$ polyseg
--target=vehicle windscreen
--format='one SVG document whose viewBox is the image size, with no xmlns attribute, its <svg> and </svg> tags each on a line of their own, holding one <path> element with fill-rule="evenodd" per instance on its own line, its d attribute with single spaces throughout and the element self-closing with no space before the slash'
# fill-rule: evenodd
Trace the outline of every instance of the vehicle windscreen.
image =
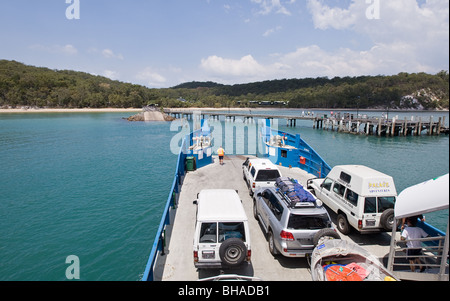
<svg viewBox="0 0 450 301">
<path fill-rule="evenodd" d="M 281 176 L 278 170 L 268 169 L 265 170 L 261 170 L 259 171 L 255 180 L 256 181 L 274 181 Z"/>
<path fill-rule="evenodd" d="M 331 222 L 327 214 L 313 215 L 299 215 L 291 214 L 288 222 L 287 229 L 299 230 L 306 229 L 311 230 L 318 229 L 327 228 L 331 226 Z"/>
</svg>

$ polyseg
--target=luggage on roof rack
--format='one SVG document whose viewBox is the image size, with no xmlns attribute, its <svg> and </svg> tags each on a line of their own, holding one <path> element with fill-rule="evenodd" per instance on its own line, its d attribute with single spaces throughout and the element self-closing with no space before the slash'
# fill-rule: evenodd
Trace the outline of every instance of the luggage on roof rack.
<svg viewBox="0 0 450 301">
<path fill-rule="evenodd" d="M 302 185 L 298 183 L 298 181 L 294 179 L 286 177 L 281 177 L 276 179 L 276 186 L 277 186 L 284 192 L 289 192 L 301 189 L 302 187 Z"/>
<path fill-rule="evenodd" d="M 315 206 L 316 200 L 312 194 L 309 191 L 305 190 L 303 186 L 299 184 L 297 180 L 291 178 L 285 177 L 281 177 L 276 179 L 276 186 L 278 187 L 278 191 L 282 194 L 290 207 L 304 207 Z"/>
</svg>

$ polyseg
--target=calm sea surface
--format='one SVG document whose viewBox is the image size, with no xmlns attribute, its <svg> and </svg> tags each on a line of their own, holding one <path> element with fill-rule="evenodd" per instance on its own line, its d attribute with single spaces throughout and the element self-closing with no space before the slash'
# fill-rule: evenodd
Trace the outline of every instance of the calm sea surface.
<svg viewBox="0 0 450 301">
<path fill-rule="evenodd" d="M 140 280 L 142 276 L 173 178 L 177 155 L 170 152 L 170 142 L 176 133 L 170 131 L 170 123 L 146 122 L 127 122 L 121 117 L 129 117 L 130 113 L 52 113 L 48 114 L 0 114 L 0 280 L 66 280 L 66 258 L 70 255 L 76 255 L 80 260 L 80 280 Z M 399 193 L 407 187 L 449 172 L 449 136 L 431 137 L 402 137 L 384 138 L 360 136 L 312 129 L 312 121 L 299 122 L 296 128 L 285 127 L 285 121 L 279 120 L 279 129 L 293 133 L 298 133 L 332 166 L 339 164 L 364 164 L 393 176 Z M 446 227 L 448 212 L 426 215 L 427 221 L 440 228 Z M 424 118 L 445 116 L 448 124 L 449 113 L 401 113 L 389 112 L 389 116 L 424 116 Z M 381 116 L 381 112 L 361 112 L 373 116 Z M 296 113 L 300 111 L 282 111 L 287 114 Z M 231 125 L 222 122 L 223 127 Z"/>
</svg>

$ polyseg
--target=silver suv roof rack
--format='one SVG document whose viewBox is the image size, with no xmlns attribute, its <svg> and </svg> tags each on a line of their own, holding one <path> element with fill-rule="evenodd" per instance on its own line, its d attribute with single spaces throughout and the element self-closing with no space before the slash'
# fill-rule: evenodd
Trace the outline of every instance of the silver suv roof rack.
<svg viewBox="0 0 450 301">
<path fill-rule="evenodd" d="M 289 178 L 278 178 L 275 185 L 275 189 L 277 192 L 281 197 L 288 207 L 293 208 L 313 208 L 317 206 L 316 200 L 313 196 L 314 201 L 303 201 L 299 199 L 294 199 L 288 196 L 288 194 L 282 190 L 280 183 L 287 181 L 291 181 L 292 185 L 296 184 L 300 185 L 302 190 L 309 194 L 311 193 L 302 187 L 295 179 Z M 290 190 L 289 192 L 294 192 L 294 190 Z"/>
</svg>

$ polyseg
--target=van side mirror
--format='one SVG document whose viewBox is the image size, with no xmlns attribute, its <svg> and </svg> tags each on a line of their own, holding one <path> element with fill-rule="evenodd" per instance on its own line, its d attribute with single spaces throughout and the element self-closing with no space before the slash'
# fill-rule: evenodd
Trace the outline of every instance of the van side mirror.
<svg viewBox="0 0 450 301">
<path fill-rule="evenodd" d="M 198 203 L 197 200 L 194 200 L 193 203 L 195 205 L 199 204 Z"/>
</svg>

